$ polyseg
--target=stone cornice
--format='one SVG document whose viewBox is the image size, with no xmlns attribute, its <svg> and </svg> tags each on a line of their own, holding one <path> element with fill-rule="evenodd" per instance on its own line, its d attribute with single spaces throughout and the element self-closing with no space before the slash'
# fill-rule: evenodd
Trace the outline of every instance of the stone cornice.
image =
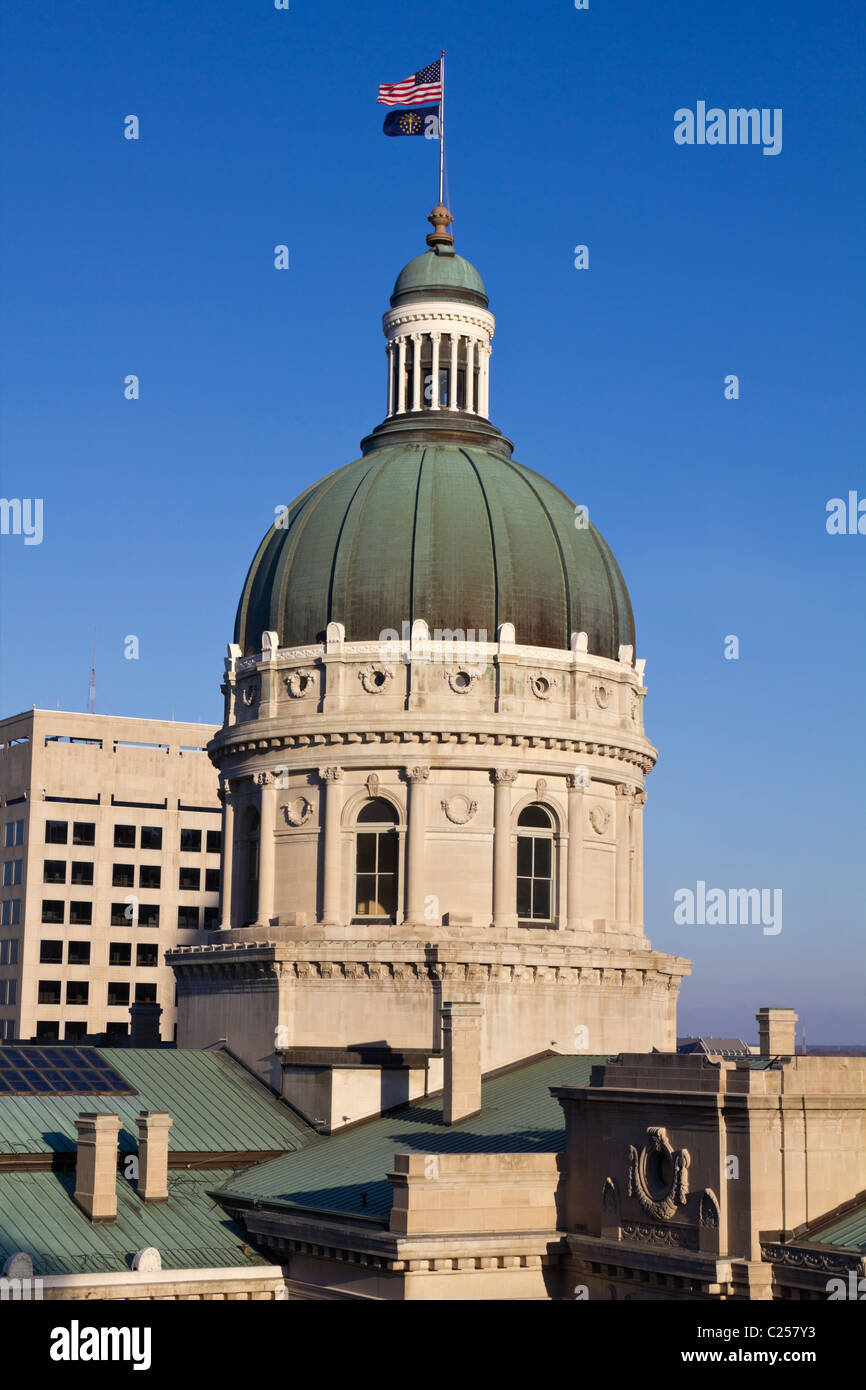
<svg viewBox="0 0 866 1390">
<path fill-rule="evenodd" d="M 384 728 L 359 730 L 351 729 L 295 733 L 272 731 L 256 723 L 230 725 L 207 746 L 212 760 L 218 766 L 233 757 L 283 750 L 342 748 L 395 744 L 407 746 L 441 747 L 466 746 L 487 747 L 498 759 L 503 750 L 546 750 L 578 755 L 595 756 L 630 765 L 644 776 L 650 772 L 657 758 L 657 750 L 647 743 L 643 749 L 621 742 L 613 742 L 606 739 L 590 740 L 553 734 L 516 734 L 497 730 Z"/>
</svg>

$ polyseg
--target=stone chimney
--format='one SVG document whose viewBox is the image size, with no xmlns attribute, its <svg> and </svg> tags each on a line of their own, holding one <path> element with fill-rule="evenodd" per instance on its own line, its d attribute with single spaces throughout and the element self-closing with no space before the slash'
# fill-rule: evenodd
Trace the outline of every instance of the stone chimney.
<svg viewBox="0 0 866 1390">
<path fill-rule="evenodd" d="M 444 1081 L 443 1114 L 444 1122 L 450 1125 L 481 1110 L 481 1022 L 484 1008 L 477 1002 L 445 1002 L 442 1006 L 442 1017 L 444 1060 Z"/>
<path fill-rule="evenodd" d="M 130 1045 L 135 1048 L 154 1048 L 159 1046 L 161 1041 L 160 1030 L 161 1006 L 153 1003 L 135 1003 L 130 1006 Z"/>
<path fill-rule="evenodd" d="M 117 1213 L 117 1196 L 116 1191 L 118 1135 L 121 1123 L 117 1115 L 84 1112 L 76 1118 L 77 1142 L 76 1177 L 74 1199 L 93 1223 L 115 1221 Z"/>
<path fill-rule="evenodd" d="M 756 1016 L 759 1030 L 759 1050 L 762 1057 L 794 1056 L 796 1048 L 796 1027 L 798 1016 L 793 1009 L 762 1007 Z"/>
<path fill-rule="evenodd" d="M 147 1202 L 166 1202 L 169 1196 L 167 1184 L 169 1131 L 173 1121 L 167 1113 L 140 1112 L 138 1118 L 138 1195 Z"/>
</svg>

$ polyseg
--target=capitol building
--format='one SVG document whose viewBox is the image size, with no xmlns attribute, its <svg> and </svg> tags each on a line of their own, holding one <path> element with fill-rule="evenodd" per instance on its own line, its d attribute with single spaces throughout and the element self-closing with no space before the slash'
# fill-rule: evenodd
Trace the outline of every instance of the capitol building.
<svg viewBox="0 0 866 1390">
<path fill-rule="evenodd" d="M 644 783 L 657 754 L 644 729 L 644 660 L 637 658 L 634 620 L 626 582 L 605 539 L 560 488 L 513 458 L 513 444 L 489 418 L 494 321 L 482 277 L 454 248 L 449 211 L 438 205 L 425 249 L 399 272 L 382 322 L 386 341 L 386 417 L 361 440 L 361 457 L 309 486 L 276 520 L 256 552 L 243 588 L 225 669 L 223 725 L 208 747 L 220 776 L 223 810 L 222 925 L 205 943 L 177 949 L 170 957 L 178 979 L 179 1046 L 197 1048 L 221 1036 L 267 1080 L 294 1055 L 364 1048 L 378 1060 L 411 1055 L 409 1094 L 441 1084 L 442 1004 L 472 1003 L 481 1009 L 481 1065 L 485 1072 L 546 1051 L 605 1053 L 675 1048 L 677 993 L 689 962 L 651 948 L 643 923 Z M 348 1113 L 357 1119 L 366 1106 L 360 1094 Z"/>
</svg>

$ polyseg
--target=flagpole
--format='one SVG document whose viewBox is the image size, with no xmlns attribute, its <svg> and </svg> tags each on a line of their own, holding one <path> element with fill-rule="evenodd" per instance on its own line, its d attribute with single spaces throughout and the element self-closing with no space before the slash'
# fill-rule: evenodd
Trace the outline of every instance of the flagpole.
<svg viewBox="0 0 866 1390">
<path fill-rule="evenodd" d="M 444 162 L 444 116 L 445 94 L 445 49 L 441 50 L 440 68 L 441 90 L 439 109 L 439 127 L 440 147 L 439 170 L 439 204 L 443 204 Z"/>
</svg>

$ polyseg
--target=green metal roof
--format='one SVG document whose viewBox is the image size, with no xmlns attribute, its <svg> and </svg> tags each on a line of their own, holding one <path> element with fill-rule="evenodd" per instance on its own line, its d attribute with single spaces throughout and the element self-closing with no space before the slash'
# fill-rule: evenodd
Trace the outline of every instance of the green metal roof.
<svg viewBox="0 0 866 1390">
<path fill-rule="evenodd" d="M 398 275 L 391 298 L 392 307 L 417 300 L 458 297 L 461 301 L 474 303 L 487 308 L 488 300 L 483 281 L 478 271 L 469 261 L 458 255 L 450 247 L 436 246 L 414 257 Z"/>
<path fill-rule="evenodd" d="M 83 1111 L 117 1114 L 121 1121 L 119 1145 L 122 1152 L 137 1152 L 137 1116 L 142 1109 L 170 1113 L 173 1123 L 170 1133 L 170 1152 L 226 1153 L 283 1151 L 297 1148 L 316 1133 L 224 1051 L 113 1048 L 99 1049 L 115 1069 L 132 1083 L 138 1095 L 80 1094 L 9 1096 L 0 1101 L 0 1154 L 74 1153 L 76 1142 L 75 1118 Z"/>
<path fill-rule="evenodd" d="M 11 1254 L 22 1250 L 31 1256 L 36 1276 L 100 1272 L 123 1272 L 131 1269 L 134 1253 L 151 1245 L 161 1252 L 163 1269 L 210 1268 L 263 1265 L 267 1262 L 250 1248 L 243 1250 L 247 1235 L 208 1194 L 209 1190 L 231 1178 L 232 1169 L 170 1172 L 168 1178 L 169 1202 L 145 1204 L 132 1184 L 119 1176 L 117 1182 L 118 1210 L 116 1222 L 93 1224 L 73 1201 L 74 1174 L 48 1171 L 0 1172 L 0 1265 Z"/>
<path fill-rule="evenodd" d="M 635 645 L 634 622 L 627 587 L 613 554 L 596 527 L 576 528 L 574 504 L 556 485 L 529 469 L 485 447 L 439 442 L 386 444 L 314 484 L 290 506 L 284 525 L 269 529 L 247 575 L 237 614 L 234 639 L 247 655 L 260 651 L 263 631 L 277 631 L 282 647 L 319 642 L 329 621 L 344 623 L 347 641 L 379 640 L 386 629 L 401 632 L 403 623 L 423 618 L 434 629 L 487 634 L 491 642 L 500 623 L 514 623 L 518 644 L 569 650 L 571 632 L 586 631 L 589 652 L 616 660 L 620 644 Z"/>
<path fill-rule="evenodd" d="M 392 1205 L 392 1188 L 387 1178 L 396 1152 L 447 1153 L 560 1152 L 565 1143 L 564 1111 L 548 1090 L 555 1085 L 588 1086 L 593 1066 L 608 1060 L 602 1056 L 556 1054 L 494 1076 L 482 1083 L 482 1113 L 449 1127 L 443 1123 L 441 1095 L 347 1129 L 294 1154 L 288 1154 L 236 1174 L 219 1189 L 219 1196 L 367 1218 L 379 1224 L 386 1222 Z"/>
<path fill-rule="evenodd" d="M 816 1225 L 804 1239 L 809 1243 L 817 1243 L 823 1245 L 834 1245 L 859 1251 L 866 1254 L 866 1202 L 856 1207 L 830 1221 L 824 1226 Z"/>
</svg>

